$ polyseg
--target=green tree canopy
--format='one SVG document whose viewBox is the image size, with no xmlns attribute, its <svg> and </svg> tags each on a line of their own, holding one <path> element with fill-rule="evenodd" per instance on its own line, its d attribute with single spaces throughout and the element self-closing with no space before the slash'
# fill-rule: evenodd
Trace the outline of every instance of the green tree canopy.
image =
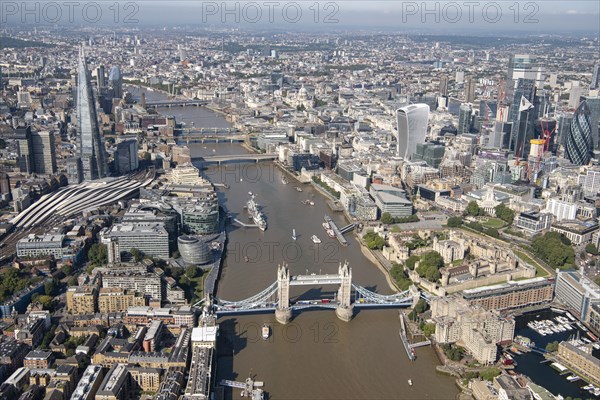
<svg viewBox="0 0 600 400">
<path fill-rule="evenodd" d="M 90 248 L 88 252 L 88 258 L 91 263 L 98 265 L 105 265 L 108 261 L 108 254 L 106 245 L 102 244 L 93 244 Z"/>
<path fill-rule="evenodd" d="M 463 222 L 462 218 L 458 217 L 449 217 L 447 221 L 447 226 L 450 227 L 459 227 L 461 226 Z"/>
<path fill-rule="evenodd" d="M 143 252 L 136 248 L 131 248 L 129 252 L 134 258 L 136 262 L 139 262 L 143 260 Z"/>
<path fill-rule="evenodd" d="M 573 248 L 562 239 L 561 235 L 557 232 L 548 232 L 543 235 L 539 235 L 533 238 L 531 246 L 535 255 L 545 261 L 554 268 L 564 268 L 573 264 L 575 259 L 575 253 Z"/>
<path fill-rule="evenodd" d="M 465 210 L 465 214 L 472 216 L 479 216 L 484 214 L 484 212 L 478 205 L 476 201 L 473 201 L 469 202 Z"/>
<path fill-rule="evenodd" d="M 437 281 L 441 276 L 439 269 L 444 266 L 444 262 L 442 256 L 438 252 L 432 251 L 427 253 L 426 253 L 421 256 L 419 265 L 416 270 L 419 276 L 423 277 L 432 282 Z"/>
<path fill-rule="evenodd" d="M 513 210 L 502 203 L 495 207 L 495 212 L 496 216 L 509 224 L 512 224 L 515 216 L 515 214 Z"/>
<path fill-rule="evenodd" d="M 594 244 L 590 243 L 586 245 L 585 250 L 588 253 L 592 255 L 598 255 L 598 249 Z"/>
</svg>

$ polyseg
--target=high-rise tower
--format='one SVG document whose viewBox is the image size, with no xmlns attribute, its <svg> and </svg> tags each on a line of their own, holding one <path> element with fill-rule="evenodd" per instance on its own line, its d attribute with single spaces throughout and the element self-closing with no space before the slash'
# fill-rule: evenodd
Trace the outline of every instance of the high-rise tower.
<svg viewBox="0 0 600 400">
<path fill-rule="evenodd" d="M 423 143 L 427 134 L 429 115 L 430 110 L 428 104 L 413 104 L 397 110 L 397 150 L 398 156 L 408 160 L 416 150 L 417 143 Z"/>
<path fill-rule="evenodd" d="M 121 72 L 119 66 L 113 66 L 111 69 L 108 80 L 109 86 L 112 90 L 112 98 L 122 98 L 123 94 L 122 83 L 122 79 Z"/>
<path fill-rule="evenodd" d="M 79 154 L 82 162 L 84 179 L 91 180 L 106 177 L 108 172 L 105 148 L 99 129 L 96 108 L 96 103 L 94 93 L 90 81 L 90 74 L 88 70 L 83 49 L 80 49 L 79 57 L 78 70 L 77 103 L 77 118 L 79 126 Z"/>
<path fill-rule="evenodd" d="M 593 147 L 590 119 L 590 111 L 586 101 L 582 101 L 574 114 L 569 135 L 567 135 L 565 157 L 575 165 L 587 165 L 591 158 L 591 154 Z"/>
</svg>

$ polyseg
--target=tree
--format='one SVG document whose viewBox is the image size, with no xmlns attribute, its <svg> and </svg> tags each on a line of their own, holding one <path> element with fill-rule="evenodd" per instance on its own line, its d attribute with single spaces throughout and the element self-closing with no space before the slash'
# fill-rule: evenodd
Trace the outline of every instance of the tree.
<svg viewBox="0 0 600 400">
<path fill-rule="evenodd" d="M 473 201 L 469 202 L 465 210 L 465 214 L 472 216 L 478 216 L 483 215 L 483 211 L 478 205 L 476 201 Z"/>
<path fill-rule="evenodd" d="M 435 332 L 436 327 L 435 323 L 428 323 L 424 325 L 422 329 L 424 335 L 428 337 L 434 334 Z"/>
<path fill-rule="evenodd" d="M 143 254 L 139 249 L 135 248 L 131 248 L 129 252 L 134 258 L 136 262 L 138 262 L 142 261 L 143 257 Z"/>
<path fill-rule="evenodd" d="M 44 293 L 48 296 L 53 296 L 55 292 L 56 288 L 56 283 L 54 279 L 45 282 L 44 287 Z"/>
<path fill-rule="evenodd" d="M 432 282 L 437 281 L 441 276 L 439 269 L 444 266 L 444 262 L 442 256 L 438 252 L 432 251 L 427 253 L 426 253 L 421 256 L 419 265 L 416 270 L 420 277 L 423 277 Z"/>
<path fill-rule="evenodd" d="M 108 253 L 106 245 L 100 244 L 93 244 L 90 248 L 88 252 L 88 258 L 91 263 L 98 265 L 105 265 L 108 261 Z"/>
<path fill-rule="evenodd" d="M 479 374 L 480 378 L 484 380 L 491 381 L 496 377 L 500 375 L 500 370 L 496 368 L 489 368 L 482 370 Z"/>
<path fill-rule="evenodd" d="M 189 266 L 185 269 L 185 275 L 190 279 L 192 279 L 196 277 L 198 269 L 193 265 Z"/>
<path fill-rule="evenodd" d="M 450 227 L 459 227 L 461 226 L 463 222 L 462 218 L 458 217 L 449 217 L 447 221 L 447 226 Z"/>
<path fill-rule="evenodd" d="M 489 228 L 484 232 L 489 236 L 490 236 L 494 238 L 499 238 L 499 233 L 497 229 L 495 228 Z"/>
<path fill-rule="evenodd" d="M 549 343 L 548 343 L 545 348 L 547 352 L 554 352 L 558 351 L 558 347 L 559 343 L 558 341 L 554 341 Z"/>
<path fill-rule="evenodd" d="M 385 244 L 385 239 L 384 239 L 376 233 L 372 232 L 368 232 L 368 233 L 364 235 L 363 239 L 364 239 L 368 248 L 372 250 L 377 249 L 377 250 L 381 250 Z"/>
<path fill-rule="evenodd" d="M 495 207 L 495 212 L 496 216 L 509 224 L 512 224 L 515 214 L 513 210 L 502 203 Z"/>
<path fill-rule="evenodd" d="M 598 249 L 594 244 L 590 243 L 586 245 L 585 250 L 588 253 L 592 255 L 598 255 Z"/>
<path fill-rule="evenodd" d="M 405 264 L 408 269 L 410 270 L 414 270 L 417 261 L 418 262 L 420 259 L 420 257 L 416 255 L 411 255 L 407 260 Z"/>
<path fill-rule="evenodd" d="M 573 264 L 575 260 L 575 253 L 570 244 L 566 244 L 561 235 L 556 232 L 548 232 L 543 235 L 538 235 L 533 238 L 531 246 L 534 254 L 548 263 L 552 268 L 565 268 Z"/>
<path fill-rule="evenodd" d="M 384 224 L 388 225 L 393 223 L 394 221 L 394 220 L 390 213 L 386 212 L 381 215 L 380 221 Z"/>
<path fill-rule="evenodd" d="M 78 281 L 76 277 L 74 276 L 73 276 L 68 279 L 67 284 L 69 286 L 76 286 L 78 285 Z"/>
</svg>

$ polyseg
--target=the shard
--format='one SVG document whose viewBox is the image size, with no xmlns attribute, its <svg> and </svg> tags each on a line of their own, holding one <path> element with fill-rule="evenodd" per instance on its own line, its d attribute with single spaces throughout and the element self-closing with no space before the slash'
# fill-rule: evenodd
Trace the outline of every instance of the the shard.
<svg viewBox="0 0 600 400">
<path fill-rule="evenodd" d="M 92 180 L 108 176 L 105 147 L 99 129 L 94 92 L 90 82 L 90 74 L 88 70 L 83 49 L 81 48 L 79 53 L 78 72 L 77 101 L 77 118 L 79 126 L 79 155 L 82 161 L 83 173 L 84 180 Z"/>
</svg>

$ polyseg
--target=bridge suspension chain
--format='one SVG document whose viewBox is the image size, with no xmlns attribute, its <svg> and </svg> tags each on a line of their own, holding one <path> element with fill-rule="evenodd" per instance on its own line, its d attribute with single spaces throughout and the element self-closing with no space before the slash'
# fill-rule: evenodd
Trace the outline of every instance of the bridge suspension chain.
<svg viewBox="0 0 600 400">
<path fill-rule="evenodd" d="M 230 301 L 218 299 L 215 299 L 215 305 L 223 307 L 231 307 L 233 306 L 241 308 L 247 308 L 266 303 L 268 299 L 272 297 L 277 291 L 278 284 L 275 282 L 259 293 L 249 298 L 243 300 L 237 301 Z"/>
<path fill-rule="evenodd" d="M 384 295 L 378 294 L 367 289 L 361 286 L 356 284 L 352 284 L 352 285 L 356 292 L 358 297 L 364 298 L 370 302 L 380 304 L 384 304 L 406 302 L 412 302 L 412 296 L 409 290 L 404 291 L 396 294 L 390 295 Z"/>
</svg>

